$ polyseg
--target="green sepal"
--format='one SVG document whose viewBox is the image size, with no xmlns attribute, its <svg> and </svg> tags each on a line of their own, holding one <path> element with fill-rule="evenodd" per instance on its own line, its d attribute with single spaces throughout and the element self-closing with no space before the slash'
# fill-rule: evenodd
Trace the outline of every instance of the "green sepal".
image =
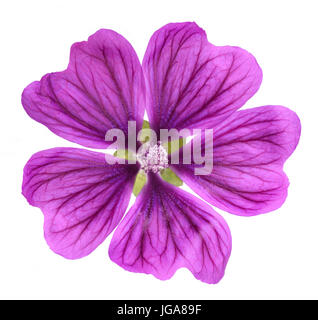
<svg viewBox="0 0 318 320">
<path fill-rule="evenodd" d="M 161 174 L 162 179 L 171 184 L 175 186 L 179 187 L 183 185 L 183 181 L 169 168 L 167 168 L 160 171 L 160 176 Z"/>
<path fill-rule="evenodd" d="M 120 149 L 119 149 L 115 151 L 113 155 L 118 158 L 129 160 L 130 158 L 130 160 L 134 160 L 136 158 L 133 152 L 129 150 L 125 149 L 126 150 Z"/>
<path fill-rule="evenodd" d="M 150 129 L 150 124 L 147 120 L 143 120 L 143 124 L 141 133 L 140 137 L 140 141 L 143 143 L 147 143 L 145 142 L 149 141 L 149 137 L 144 131 L 143 133 L 143 129 Z"/>
<path fill-rule="evenodd" d="M 170 141 L 163 143 L 163 145 L 169 154 L 170 154 L 178 150 L 184 146 L 186 142 L 186 139 L 182 138 L 181 138 L 177 140 Z"/>
<path fill-rule="evenodd" d="M 145 173 L 141 171 L 140 170 L 138 174 L 137 174 L 135 182 L 133 188 L 133 194 L 134 194 L 136 198 L 146 183 L 147 181 L 147 177 Z"/>
</svg>

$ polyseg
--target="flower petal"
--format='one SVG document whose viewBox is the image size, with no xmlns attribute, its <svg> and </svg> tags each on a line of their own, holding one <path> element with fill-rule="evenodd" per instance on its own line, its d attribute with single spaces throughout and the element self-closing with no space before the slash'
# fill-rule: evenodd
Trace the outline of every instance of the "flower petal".
<svg viewBox="0 0 318 320">
<path fill-rule="evenodd" d="M 262 73 L 254 57 L 249 53 L 241 48 L 228 46 L 218 47 L 213 45 L 208 42 L 205 32 L 194 23 L 176 23 L 167 25 L 155 32 L 150 41 L 142 63 L 148 88 L 147 105 L 147 111 L 152 128 L 157 131 L 161 128 L 165 129 L 200 128 L 211 128 L 242 106 L 259 88 L 262 78 Z"/>
<path fill-rule="evenodd" d="M 85 42 L 75 43 L 71 49 L 70 62 L 66 71 L 47 74 L 39 81 L 31 83 L 24 91 L 22 95 L 22 104 L 30 117 L 43 124 L 59 136 L 87 147 L 96 148 L 104 148 L 112 142 L 105 142 L 105 132 L 112 128 L 121 129 L 127 134 L 128 120 L 137 121 L 137 129 L 141 128 L 144 111 L 145 88 L 141 65 L 134 50 L 125 38 L 111 30 L 99 30 Z"/>
<path fill-rule="evenodd" d="M 134 181 L 138 168 L 134 165 L 106 165 L 105 154 L 71 148 L 54 148 L 34 154 L 25 166 L 23 182 L 23 194 L 31 205 L 41 208 L 44 214 L 44 230 L 46 240 L 53 251 L 67 258 L 74 259 L 87 255 L 97 247 L 117 225 L 122 217 L 128 205 Z"/>
<path fill-rule="evenodd" d="M 279 208 L 286 199 L 289 182 L 282 168 L 285 161 L 292 153 L 298 144 L 301 129 L 300 122 L 296 114 L 287 108 L 280 106 L 265 106 L 257 108 L 244 110 L 235 113 L 214 130 L 213 161 L 213 172 L 209 175 L 194 175 L 194 169 L 197 165 L 173 165 L 174 168 L 183 181 L 204 199 L 213 205 L 231 213 L 248 216 L 268 212 Z"/>
<path fill-rule="evenodd" d="M 183 267 L 188 268 L 197 279 L 209 283 L 216 283 L 223 277 L 225 268 L 231 251 L 231 236 L 226 222 L 210 207 L 200 200 L 180 189 L 172 186 L 162 180 L 157 176 L 149 176 L 150 181 L 139 195 L 135 203 L 116 230 L 110 245 L 109 254 L 111 259 L 126 270 L 151 274 L 160 279 L 164 280 L 172 277 L 176 270 Z"/>
</svg>

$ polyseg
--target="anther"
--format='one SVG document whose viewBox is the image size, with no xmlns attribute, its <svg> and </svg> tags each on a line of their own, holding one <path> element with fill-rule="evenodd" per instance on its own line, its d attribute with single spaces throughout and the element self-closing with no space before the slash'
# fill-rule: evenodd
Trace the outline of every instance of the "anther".
<svg viewBox="0 0 318 320">
<path fill-rule="evenodd" d="M 162 170 L 168 167 L 168 154 L 165 148 L 161 145 L 160 141 L 156 144 L 144 143 L 137 153 L 137 159 L 141 165 L 141 169 L 145 171 L 145 172 L 149 172 L 151 171 L 155 173 L 157 173 Z"/>
</svg>

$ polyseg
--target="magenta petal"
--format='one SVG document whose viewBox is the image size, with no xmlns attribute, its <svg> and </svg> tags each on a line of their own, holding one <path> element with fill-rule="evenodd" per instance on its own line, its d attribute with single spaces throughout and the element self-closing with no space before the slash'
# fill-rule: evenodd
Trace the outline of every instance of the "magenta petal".
<svg viewBox="0 0 318 320">
<path fill-rule="evenodd" d="M 138 197 L 135 203 L 116 230 L 110 245 L 109 254 L 111 259 L 126 270 L 151 274 L 160 279 L 164 280 L 172 277 L 176 270 L 183 267 L 188 268 L 198 280 L 209 283 L 216 283 L 223 277 L 225 268 L 231 251 L 231 237 L 229 229 L 225 221 L 210 207 L 200 200 L 180 189 L 174 187 L 163 181 L 159 181 L 160 178 L 152 176 L 150 181 Z"/>
<path fill-rule="evenodd" d="M 257 108 L 244 110 L 235 113 L 214 130 L 213 172 L 209 175 L 194 175 L 195 165 L 179 165 L 173 166 L 180 177 L 197 193 L 208 202 L 228 212 L 240 215 L 254 215 L 271 211 L 280 207 L 286 199 L 289 182 L 283 170 L 283 165 L 286 159 L 292 154 L 298 143 L 301 129 L 300 122 L 296 114 L 287 108 L 279 106 L 265 106 Z"/>
<path fill-rule="evenodd" d="M 128 205 L 134 180 L 138 169 L 135 165 L 107 165 L 105 159 L 105 154 L 71 148 L 54 148 L 34 154 L 25 166 L 23 182 L 23 194 L 31 205 L 41 208 L 44 214 L 44 230 L 46 240 L 53 251 L 67 258 L 74 259 L 87 255 L 97 247 L 117 225 L 122 217 Z"/>
<path fill-rule="evenodd" d="M 121 129 L 126 133 L 129 120 L 137 120 L 137 128 L 141 128 L 144 111 L 145 88 L 143 75 L 141 66 L 135 51 L 125 38 L 111 30 L 99 30 L 85 42 L 76 43 L 72 46 L 69 65 L 66 71 L 47 74 L 39 81 L 31 83 L 24 91 L 22 95 L 22 103 L 27 113 L 34 119 L 47 126 L 51 131 L 64 138 L 87 147 L 98 148 L 103 148 L 110 144 L 105 142 L 105 134 L 108 129 L 114 128 Z"/>
<path fill-rule="evenodd" d="M 198 128 L 202 129 L 213 127 L 243 105 L 259 88 L 262 78 L 262 72 L 255 59 L 251 54 L 241 48 L 228 46 L 218 47 L 213 45 L 208 42 L 205 32 L 194 23 L 176 23 L 167 25 L 155 32 L 150 41 L 143 60 L 143 68 L 148 88 L 147 105 L 147 111 L 153 128 L 157 130 L 161 128 L 167 129 Z"/>
</svg>

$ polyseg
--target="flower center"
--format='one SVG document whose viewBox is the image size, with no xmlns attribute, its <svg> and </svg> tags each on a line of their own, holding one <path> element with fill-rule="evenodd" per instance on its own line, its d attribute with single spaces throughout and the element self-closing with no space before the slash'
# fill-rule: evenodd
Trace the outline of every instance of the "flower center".
<svg viewBox="0 0 318 320">
<path fill-rule="evenodd" d="M 146 143 L 142 145 L 137 154 L 137 159 L 141 165 L 141 169 L 145 171 L 145 172 L 149 172 L 151 171 L 155 173 L 158 173 L 159 171 L 164 169 L 168 167 L 168 154 L 165 148 L 162 146 L 160 141 L 156 144 L 154 144 Z"/>
</svg>

